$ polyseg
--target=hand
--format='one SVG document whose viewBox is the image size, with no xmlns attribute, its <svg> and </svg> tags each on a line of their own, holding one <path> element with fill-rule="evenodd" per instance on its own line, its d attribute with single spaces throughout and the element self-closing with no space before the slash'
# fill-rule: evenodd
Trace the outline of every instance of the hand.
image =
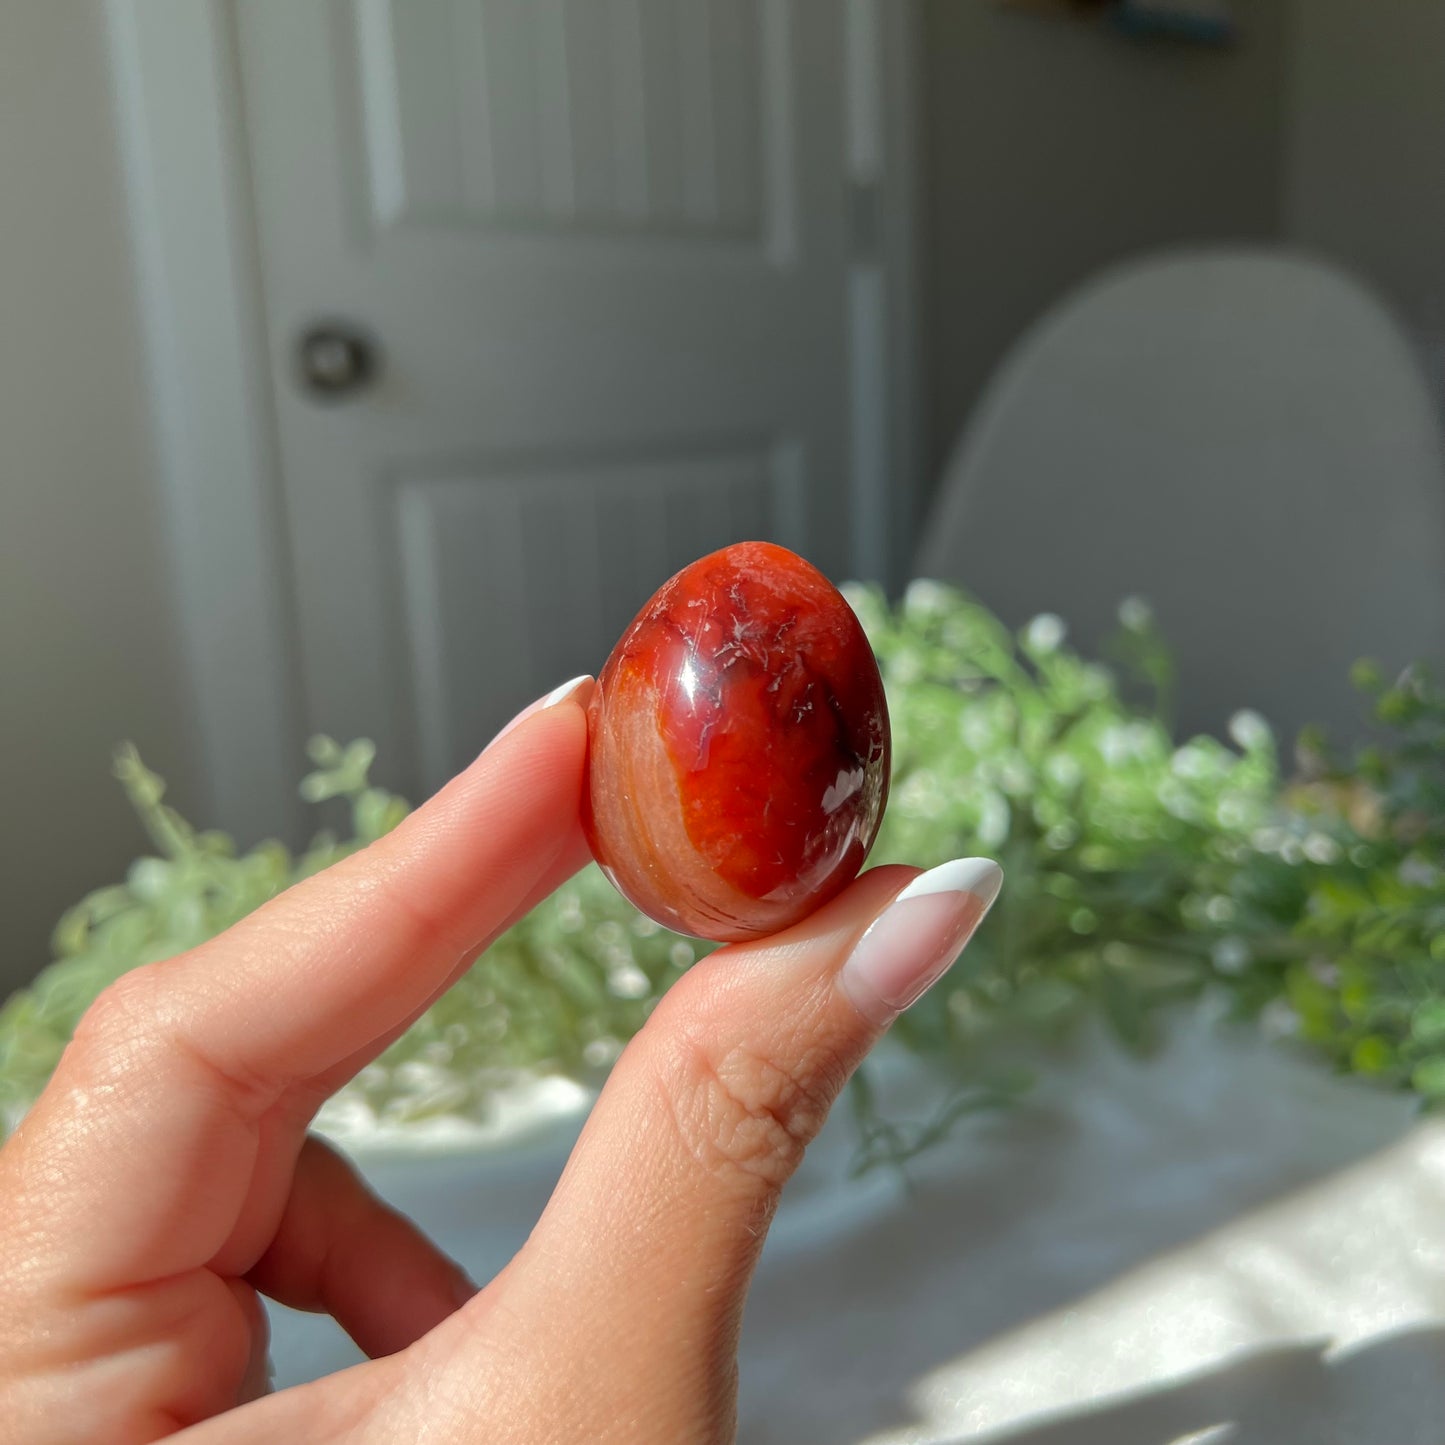
<svg viewBox="0 0 1445 1445">
<path fill-rule="evenodd" d="M 780 1192 L 844 1082 L 897 1011 L 947 967 L 992 901 L 1001 875 L 981 859 L 946 865 L 911 886 L 912 870 L 880 867 L 788 933 L 714 953 L 676 984 L 617 1063 L 536 1231 L 504 1271 L 480 1291 L 410 1224 L 369 1193 L 347 1162 L 306 1130 L 318 1106 L 423 1012 L 489 942 L 587 861 L 577 813 L 585 763 L 586 682 L 526 712 L 474 764 L 382 841 L 291 890 L 197 950 L 125 975 L 88 1011 L 49 1086 L 0 1155 L 0 1432 L 6 1440 L 131 1445 L 181 1431 L 193 1442 L 703 1442 L 732 1438 L 737 1338 L 744 1293 Z M 372 1361 L 305 1386 L 268 1395 L 263 1294 L 293 1307 L 332 1313 Z"/>
</svg>

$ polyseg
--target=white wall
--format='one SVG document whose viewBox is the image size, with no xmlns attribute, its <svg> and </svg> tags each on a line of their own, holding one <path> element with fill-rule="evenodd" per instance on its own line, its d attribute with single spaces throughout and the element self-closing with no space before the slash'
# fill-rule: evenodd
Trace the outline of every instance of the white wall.
<svg viewBox="0 0 1445 1445">
<path fill-rule="evenodd" d="M 930 330 L 924 369 L 931 401 L 929 468 L 935 478 L 985 379 L 1020 330 L 1078 281 L 1124 255 L 1179 241 L 1264 238 L 1278 233 L 1281 185 L 1282 90 L 1286 37 L 1285 0 L 1235 0 L 1245 42 L 1230 52 L 1127 40 L 1087 22 L 1028 14 L 985 0 L 924 0 L 925 162 L 924 323 Z"/>
<path fill-rule="evenodd" d="M 194 760 L 168 592 L 158 488 L 154 477 L 101 6 L 91 0 L 9 0 L 0 7 L 0 839 L 0 911 L 6 938 L 0 957 L 0 995 L 44 963 L 47 933 L 59 911 L 88 888 L 112 880 L 143 844 L 109 769 L 114 744 L 134 738 L 149 762 L 172 775 L 180 804 L 196 799 Z"/>
<path fill-rule="evenodd" d="M 1288 94 L 1284 230 L 1291 239 L 1346 263 L 1374 284 L 1421 341 L 1434 347 L 1439 383 L 1445 393 L 1445 164 L 1445 4 L 1431 0 L 1294 0 Z"/>
</svg>

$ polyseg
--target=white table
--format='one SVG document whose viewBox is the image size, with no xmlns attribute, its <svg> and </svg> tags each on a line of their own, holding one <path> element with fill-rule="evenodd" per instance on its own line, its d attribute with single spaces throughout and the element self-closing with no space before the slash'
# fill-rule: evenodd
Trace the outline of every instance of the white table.
<svg viewBox="0 0 1445 1445">
<path fill-rule="evenodd" d="M 1038 1097 L 1018 1111 L 963 1126 L 957 1140 L 914 1167 L 911 1192 L 892 1175 L 846 1180 L 851 1141 L 846 1118 L 829 1125 L 780 1210 L 753 1290 L 742 1350 L 741 1440 L 747 1445 L 919 1445 L 925 1441 L 1029 1445 L 1441 1445 L 1445 1440 L 1445 1125 L 1414 1122 L 1406 1102 L 1337 1080 L 1255 1035 L 1186 1018 L 1161 1057 L 1138 1063 L 1104 1040 L 1086 1039 L 1054 1066 Z M 510 1147 L 409 1159 L 372 1152 L 359 1157 L 375 1187 L 420 1222 L 480 1280 L 495 1271 L 524 1238 L 559 1171 L 575 1119 Z M 274 1354 L 281 1386 L 354 1361 L 357 1354 L 329 1323 L 276 1309 Z M 893 1064 L 894 1085 L 906 1093 L 921 1086 L 915 1070 Z"/>
</svg>

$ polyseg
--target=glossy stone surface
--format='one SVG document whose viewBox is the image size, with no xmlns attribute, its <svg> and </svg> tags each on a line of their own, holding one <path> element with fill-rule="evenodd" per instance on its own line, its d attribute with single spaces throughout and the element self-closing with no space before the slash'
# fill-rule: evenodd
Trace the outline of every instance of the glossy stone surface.
<svg viewBox="0 0 1445 1445">
<path fill-rule="evenodd" d="M 663 585 L 627 629 L 600 674 L 589 710 L 589 778 L 584 820 L 593 855 L 620 891 L 638 908 L 671 929 L 723 942 L 759 936 L 789 925 L 830 899 L 856 875 L 877 833 L 886 800 L 891 749 L 883 685 L 870 646 L 851 608 L 821 573 L 795 554 L 771 543 L 739 543 L 696 561 Z"/>
</svg>

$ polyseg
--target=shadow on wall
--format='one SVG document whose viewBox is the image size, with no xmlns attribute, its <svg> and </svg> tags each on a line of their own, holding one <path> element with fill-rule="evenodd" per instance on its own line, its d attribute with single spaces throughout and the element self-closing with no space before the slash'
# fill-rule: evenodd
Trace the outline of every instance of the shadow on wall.
<svg viewBox="0 0 1445 1445">
<path fill-rule="evenodd" d="M 1334 1356 L 1320 1343 L 1283 1346 L 1245 1354 L 1223 1365 L 1168 1385 L 1022 1428 L 960 1439 L 952 1445 L 1171 1445 L 1186 1438 L 1197 1445 L 1440 1445 L 1440 1421 L 1414 1404 L 1437 1390 L 1445 1361 L 1445 1327 L 1404 1330 Z"/>
</svg>

